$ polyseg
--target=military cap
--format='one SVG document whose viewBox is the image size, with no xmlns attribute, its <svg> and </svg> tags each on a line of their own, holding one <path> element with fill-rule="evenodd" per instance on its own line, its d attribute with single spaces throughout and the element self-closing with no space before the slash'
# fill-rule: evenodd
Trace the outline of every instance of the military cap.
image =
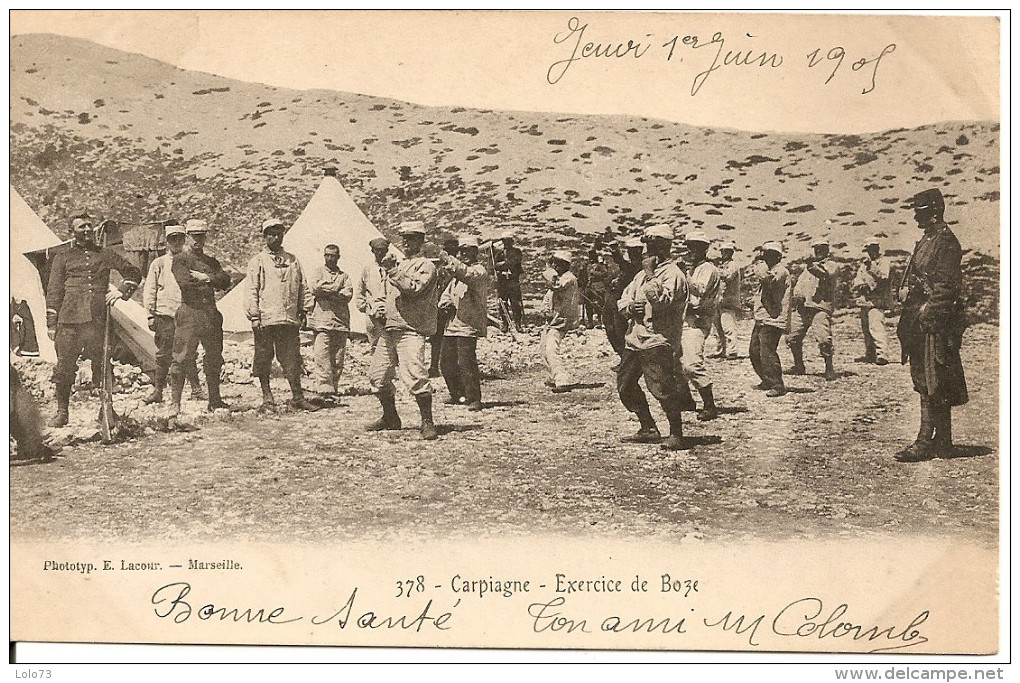
<svg viewBox="0 0 1020 683">
<path fill-rule="evenodd" d="M 669 240 L 673 240 L 673 230 L 671 226 L 667 224 L 658 224 L 644 228 L 643 239 L 659 238 Z"/>
<path fill-rule="evenodd" d="M 731 241 L 725 241 L 719 245 L 720 251 L 735 251 L 735 244 Z"/>
<path fill-rule="evenodd" d="M 369 246 L 374 249 L 389 249 L 390 243 L 387 239 L 380 237 L 371 239 L 369 242 Z"/>
<path fill-rule="evenodd" d="M 628 249 L 633 248 L 643 248 L 643 243 L 641 237 L 628 237 L 624 242 L 624 246 Z"/>
<path fill-rule="evenodd" d="M 704 231 L 697 229 L 685 235 L 685 242 L 690 243 L 701 243 L 707 245 L 711 244 L 711 240 Z"/>
<path fill-rule="evenodd" d="M 92 222 L 84 218 L 74 218 L 71 224 L 71 231 L 76 230 L 83 226 L 92 227 Z"/>
<path fill-rule="evenodd" d="M 864 247 L 872 246 L 880 246 L 880 241 L 877 236 L 872 238 L 865 242 Z"/>
<path fill-rule="evenodd" d="M 513 230 L 504 230 L 500 235 L 500 239 L 511 239 L 515 238 L 515 234 Z"/>
<path fill-rule="evenodd" d="M 944 211 L 945 207 L 944 197 L 938 188 L 932 188 L 918 193 L 911 198 L 910 203 L 910 208 L 925 210 L 929 210 L 940 213 Z"/>
<path fill-rule="evenodd" d="M 285 228 L 284 224 L 281 220 L 274 218 L 270 218 L 265 220 L 262 224 L 261 229 L 262 233 L 264 234 L 272 228 L 277 227 L 281 228 Z"/>
<path fill-rule="evenodd" d="M 209 232 L 208 224 L 205 220 L 199 219 L 190 219 L 186 222 L 185 231 L 189 234 L 204 234 Z"/>
<path fill-rule="evenodd" d="M 174 235 L 186 235 L 186 230 L 184 226 L 177 224 L 171 224 L 166 226 L 165 227 L 165 236 L 168 238 Z"/>
<path fill-rule="evenodd" d="M 566 250 L 557 250 L 552 253 L 551 258 L 568 264 L 572 261 L 572 256 L 570 252 Z"/>
<path fill-rule="evenodd" d="M 469 247 L 479 248 L 479 241 L 478 237 L 474 236 L 467 236 L 459 239 L 459 245 L 461 249 Z"/>
<path fill-rule="evenodd" d="M 761 247 L 762 251 L 771 251 L 776 253 L 782 256 L 784 253 L 783 248 L 780 242 L 776 241 L 768 241 L 763 243 Z"/>
<path fill-rule="evenodd" d="M 400 235 L 420 235 L 424 237 L 426 233 L 425 230 L 425 225 L 423 221 L 406 221 L 398 224 L 398 231 Z"/>
<path fill-rule="evenodd" d="M 829 248 L 830 244 L 827 238 L 817 238 L 812 243 L 812 247 L 818 247 L 823 246 Z"/>
</svg>

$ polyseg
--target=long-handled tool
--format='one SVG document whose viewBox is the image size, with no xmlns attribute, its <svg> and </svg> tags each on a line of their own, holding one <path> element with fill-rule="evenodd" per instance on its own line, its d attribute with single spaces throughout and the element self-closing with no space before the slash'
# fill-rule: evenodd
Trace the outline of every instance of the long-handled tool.
<svg viewBox="0 0 1020 683">
<path fill-rule="evenodd" d="M 100 388 L 101 400 L 99 419 L 102 443 L 109 443 L 113 442 L 113 435 L 117 420 L 113 405 L 111 380 L 112 374 L 110 363 L 110 337 L 111 317 L 108 306 L 105 317 L 102 371 L 102 376 Z"/>
<path fill-rule="evenodd" d="M 517 328 L 510 311 L 505 301 L 499 295 L 497 286 L 497 305 L 500 315 L 513 339 L 517 342 L 521 342 L 521 337 L 520 332 Z M 493 243 L 489 242 L 489 250 L 490 261 L 498 285 L 502 280 L 496 268 L 495 254 Z"/>
</svg>

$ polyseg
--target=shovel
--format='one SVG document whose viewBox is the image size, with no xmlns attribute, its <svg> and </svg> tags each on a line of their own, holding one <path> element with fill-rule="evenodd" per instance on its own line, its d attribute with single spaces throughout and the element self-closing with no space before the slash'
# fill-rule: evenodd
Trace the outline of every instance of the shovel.
<svg viewBox="0 0 1020 683">
<path fill-rule="evenodd" d="M 111 379 L 110 354 L 110 336 L 111 316 L 107 306 L 104 330 L 104 339 L 101 386 L 100 385 L 101 403 L 99 417 L 101 440 L 104 444 L 112 443 L 114 430 L 116 425 L 117 419 L 113 406 Z"/>
</svg>

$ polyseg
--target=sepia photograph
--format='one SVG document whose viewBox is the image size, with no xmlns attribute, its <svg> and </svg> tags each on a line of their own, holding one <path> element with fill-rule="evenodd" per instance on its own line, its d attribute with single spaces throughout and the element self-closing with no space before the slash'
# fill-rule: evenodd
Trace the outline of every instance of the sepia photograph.
<svg viewBox="0 0 1020 683">
<path fill-rule="evenodd" d="M 825 654 L 886 670 L 897 655 L 964 656 L 980 668 L 1005 655 L 1008 575 L 1000 576 L 1001 544 L 1008 543 L 1008 430 L 1000 409 L 1008 311 L 1000 310 L 1002 233 L 1001 46 L 1009 20 L 1000 14 L 813 14 L 554 11 L 14 10 L 10 11 L 10 638 L 11 642 L 262 645 Z"/>
</svg>

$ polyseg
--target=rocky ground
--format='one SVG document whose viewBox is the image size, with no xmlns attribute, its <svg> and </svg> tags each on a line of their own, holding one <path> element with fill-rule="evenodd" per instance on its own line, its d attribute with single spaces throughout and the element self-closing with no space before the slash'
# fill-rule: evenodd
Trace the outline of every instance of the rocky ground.
<svg viewBox="0 0 1020 683">
<path fill-rule="evenodd" d="M 403 393 L 397 402 L 406 427 L 398 433 L 368 434 L 361 427 L 376 416 L 379 404 L 366 392 L 364 346 L 355 342 L 340 404 L 315 413 L 258 413 L 259 391 L 246 376 L 247 344 L 229 344 L 231 376 L 223 395 L 240 410 L 207 415 L 201 402 L 187 401 L 183 428 L 166 432 L 162 407 L 143 407 L 144 380 L 123 369 L 115 406 L 130 419 L 121 444 L 93 444 L 96 396 L 82 392 L 72 402 L 72 427 L 50 435 L 64 446 L 53 463 L 11 461 L 11 532 L 14 537 L 213 540 L 218 538 L 315 541 L 324 539 L 401 537 L 409 534 L 463 537 L 551 534 L 702 539 L 855 536 L 893 531 L 957 534 L 994 546 L 998 533 L 998 327 L 981 324 L 968 329 L 963 349 L 972 402 L 954 411 L 959 458 L 904 465 L 891 455 L 913 439 L 919 412 L 906 369 L 896 364 L 882 367 L 852 363 L 861 352 L 856 315 L 839 316 L 836 327 L 838 382 L 825 382 L 819 357 L 808 357 L 810 375 L 790 379 L 791 394 L 772 400 L 750 387 L 756 381 L 748 361 L 709 361 L 723 415 L 711 423 L 687 422 L 694 449 L 670 454 L 651 446 L 620 444 L 619 437 L 637 428 L 616 397 L 611 352 L 600 329 L 569 336 L 565 347 L 584 388 L 556 395 L 543 386 L 535 333 L 519 344 L 500 334 L 482 344 L 484 412 L 440 404 L 446 393 L 437 391 L 438 442 L 420 441 L 414 402 Z M 44 388 L 46 367 L 26 367 L 29 387 Z M 285 381 L 276 379 L 277 400 L 288 398 Z M 745 349 L 750 325 L 741 324 Z M 52 400 L 44 399 L 44 413 L 52 413 Z"/>
</svg>

